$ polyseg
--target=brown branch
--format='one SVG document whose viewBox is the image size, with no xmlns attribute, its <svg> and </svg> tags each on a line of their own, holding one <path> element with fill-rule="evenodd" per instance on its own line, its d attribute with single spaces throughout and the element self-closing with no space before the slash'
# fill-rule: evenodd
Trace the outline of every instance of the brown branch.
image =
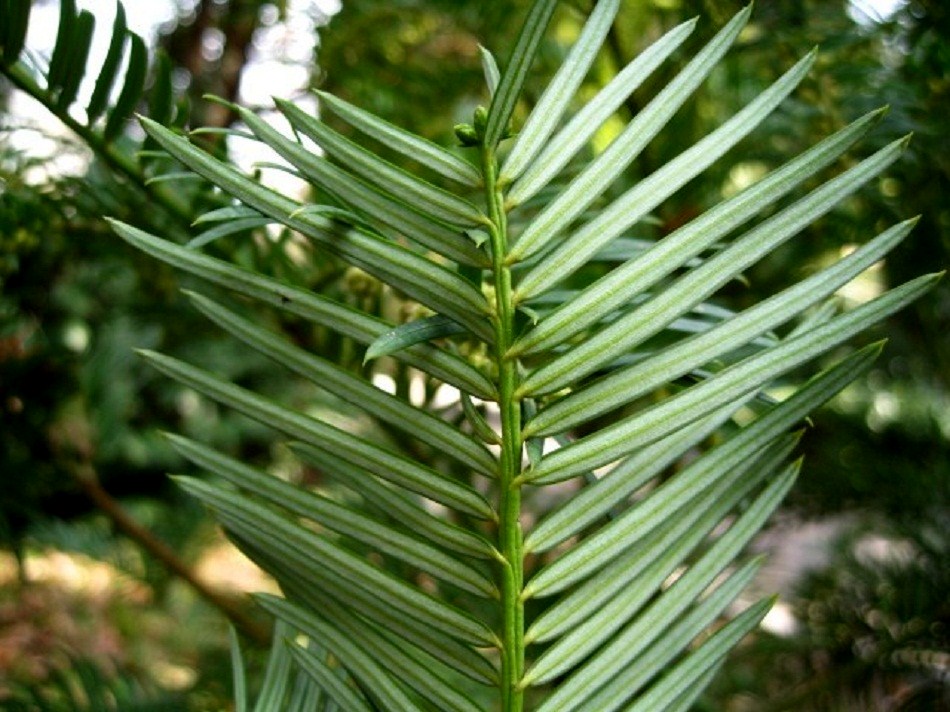
<svg viewBox="0 0 950 712">
<path fill-rule="evenodd" d="M 181 579 L 194 589 L 198 595 L 220 611 L 248 638 L 262 647 L 270 646 L 271 633 L 249 614 L 235 600 L 216 591 L 197 578 L 192 570 L 176 555 L 174 551 L 128 514 L 122 506 L 105 491 L 91 465 L 85 463 L 77 466 L 72 475 L 87 496 L 111 521 L 115 527 L 156 559 L 171 573 Z"/>
</svg>

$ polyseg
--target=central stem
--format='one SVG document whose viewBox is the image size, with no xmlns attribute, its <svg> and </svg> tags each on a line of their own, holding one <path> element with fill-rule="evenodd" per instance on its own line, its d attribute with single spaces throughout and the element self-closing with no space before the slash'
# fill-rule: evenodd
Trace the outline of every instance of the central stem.
<svg viewBox="0 0 950 712">
<path fill-rule="evenodd" d="M 517 363 L 506 356 L 514 337 L 514 315 L 510 268 L 504 263 L 507 252 L 507 221 L 503 206 L 503 197 L 497 183 L 497 166 L 493 149 L 483 146 L 481 151 L 482 165 L 489 214 L 495 298 L 495 359 L 497 367 L 502 442 L 499 469 L 499 545 L 504 561 L 501 565 L 501 591 L 503 611 L 502 650 L 502 708 L 504 712 L 520 712 L 523 708 L 523 693 L 518 684 L 524 672 L 524 611 L 521 596 L 523 585 L 522 552 L 522 534 L 520 524 L 521 490 L 515 482 L 521 471 L 522 456 L 520 404 L 514 395 L 518 385 Z"/>
</svg>

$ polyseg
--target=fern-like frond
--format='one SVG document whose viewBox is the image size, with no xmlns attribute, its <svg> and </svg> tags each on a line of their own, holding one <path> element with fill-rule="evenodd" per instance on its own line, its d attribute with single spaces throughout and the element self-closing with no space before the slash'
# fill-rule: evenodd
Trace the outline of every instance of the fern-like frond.
<svg viewBox="0 0 950 712">
<path fill-rule="evenodd" d="M 210 225 L 187 249 L 118 222 L 114 228 L 127 242 L 204 281 L 344 336 L 365 348 L 360 368 L 308 350 L 205 296 L 188 293 L 195 306 L 220 328 L 329 396 L 330 406 L 312 410 L 288 407 L 183 361 L 151 352 L 143 354 L 158 370 L 212 400 L 272 427 L 291 440 L 290 451 L 320 486 L 309 492 L 189 439 L 171 435 L 174 448 L 216 481 L 186 478 L 179 481 L 214 512 L 234 542 L 277 579 L 285 596 L 259 599 L 285 630 L 309 639 L 288 641 L 276 660 L 344 709 L 521 711 L 529 699 L 541 710 L 686 709 L 738 640 L 756 626 L 770 606 L 769 599 L 729 612 L 761 563 L 742 554 L 794 482 L 802 462 L 793 456 L 804 418 L 870 368 L 881 344 L 865 346 L 830 365 L 808 366 L 926 292 L 938 277 L 923 276 L 840 314 L 831 299 L 835 292 L 900 246 L 916 221 L 890 226 L 857 250 L 753 306 L 737 311 L 716 303 L 717 292 L 894 164 L 907 142 L 897 141 L 829 178 L 824 176 L 884 114 L 871 112 L 659 240 L 647 239 L 652 211 L 751 135 L 795 91 L 815 62 L 812 51 L 712 133 L 622 192 L 613 188 L 700 86 L 743 31 L 752 8 L 741 10 L 639 111 L 600 154 L 584 161 L 581 151 L 626 98 L 687 41 L 696 21 L 671 29 L 571 117 L 567 116 L 622 3 L 597 1 L 571 52 L 520 127 L 515 126 L 523 86 L 557 2 L 535 0 L 504 68 L 481 50 L 491 103 L 455 129 L 468 157 L 431 143 L 336 97 L 318 95 L 328 110 L 357 131 L 351 139 L 287 101 L 276 102 L 294 132 L 285 134 L 249 110 L 233 106 L 249 130 L 241 135 L 273 150 L 333 205 L 320 205 L 283 196 L 152 119 L 142 119 L 150 141 L 235 201 L 198 219 Z M 200 253 L 201 244 L 265 223 L 282 224 L 318 250 L 364 272 L 416 306 L 412 318 L 392 320 Z M 361 139 L 381 143 L 422 174 L 376 155 Z M 355 411 L 368 427 L 348 431 L 338 421 Z M 373 376 L 400 379 L 394 393 L 382 391 Z M 779 400 L 770 389 L 781 378 L 791 395 Z M 316 154 L 298 135 L 313 139 L 324 151 Z"/>
</svg>

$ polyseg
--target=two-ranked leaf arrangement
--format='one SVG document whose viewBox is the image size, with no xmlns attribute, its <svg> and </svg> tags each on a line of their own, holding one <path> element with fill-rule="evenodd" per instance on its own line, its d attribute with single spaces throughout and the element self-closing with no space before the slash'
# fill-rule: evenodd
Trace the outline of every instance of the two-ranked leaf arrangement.
<svg viewBox="0 0 950 712">
<path fill-rule="evenodd" d="M 588 156 L 593 136 L 633 92 L 686 43 L 696 23 L 686 22 L 661 37 L 572 115 L 577 95 L 619 10 L 621 0 L 598 0 L 569 54 L 523 122 L 513 127 L 526 78 L 557 6 L 556 0 L 535 0 L 503 70 L 482 50 L 491 103 L 455 131 L 464 148 L 448 151 L 334 96 L 320 94 L 321 106 L 368 141 L 360 144 L 289 102 L 277 103 L 294 134 L 284 134 L 247 109 L 236 108 L 253 138 L 274 150 L 333 204 L 311 205 L 280 194 L 193 145 L 161 120 L 141 119 L 147 134 L 162 151 L 236 200 L 197 221 L 217 225 L 186 247 L 117 222 L 113 227 L 127 242 L 207 283 L 316 324 L 367 348 L 365 374 L 309 351 L 199 293 L 188 296 L 214 324 L 380 426 L 389 439 L 352 432 L 333 420 L 290 408 L 190 364 L 151 351 L 142 355 L 167 376 L 290 437 L 293 454 L 335 487 L 315 491 L 298 487 L 182 436 L 169 436 L 173 448 L 215 479 L 179 478 L 180 485 L 207 504 L 238 546 L 278 580 L 285 597 L 260 596 L 259 603 L 278 620 L 266 682 L 254 709 L 325 710 L 687 710 L 729 652 L 767 613 L 769 600 L 735 606 L 761 562 L 742 553 L 793 484 L 799 465 L 792 457 L 802 419 L 869 368 L 880 346 L 867 346 L 814 375 L 779 403 L 766 389 L 922 295 L 938 277 L 923 276 L 842 314 L 829 298 L 901 242 L 914 221 L 894 225 L 838 261 L 738 314 L 707 302 L 717 291 L 878 175 L 900 156 L 905 140 L 890 145 L 822 183 L 816 181 L 876 123 L 883 111 L 868 114 L 656 242 L 640 229 L 659 205 L 754 131 L 805 77 L 815 57 L 810 53 L 720 128 L 629 188 L 617 188 L 639 155 L 706 79 L 746 25 L 751 10 L 742 10 L 691 58 L 599 154 Z M 276 222 L 421 306 L 430 315 L 398 325 L 343 302 L 230 264 L 197 249 L 211 239 Z M 454 398 L 438 407 L 376 388 L 368 372 L 392 367 Z M 66 59 L 53 55 L 48 82 L 66 106 L 77 92 Z M 3 57 L 18 55 L 23 40 L 13 22 L 4 32 Z M 108 139 L 129 109 L 121 96 L 102 134 Z M 108 89 L 97 89 L 88 111 L 91 123 L 104 110 Z M 76 22 L 74 47 L 86 47 L 92 28 Z M 112 86 L 117 61 L 110 49 L 103 85 Z M 248 709 L 243 679 L 238 675 L 237 708 Z M 142 65 L 132 38 L 130 74 Z"/>
</svg>

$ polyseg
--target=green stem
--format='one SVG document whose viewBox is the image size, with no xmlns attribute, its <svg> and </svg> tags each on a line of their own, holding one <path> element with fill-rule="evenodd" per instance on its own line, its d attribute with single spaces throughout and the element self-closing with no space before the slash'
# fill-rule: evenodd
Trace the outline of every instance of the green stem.
<svg viewBox="0 0 950 712">
<path fill-rule="evenodd" d="M 494 324 L 495 328 L 495 360 L 497 365 L 502 436 L 499 477 L 499 512 L 498 545 L 504 559 L 500 584 L 503 610 L 502 653 L 502 711 L 519 712 L 523 709 L 523 691 L 518 685 L 524 671 L 524 610 L 521 595 L 523 584 L 522 534 L 520 525 L 521 491 L 516 481 L 521 471 L 522 454 L 520 405 L 514 394 L 518 386 L 517 363 L 506 356 L 514 337 L 514 311 L 510 269 L 505 263 L 507 248 L 507 224 L 502 195 L 497 183 L 497 166 L 493 149 L 483 145 L 481 158 L 489 213 L 495 298 Z"/>
</svg>

